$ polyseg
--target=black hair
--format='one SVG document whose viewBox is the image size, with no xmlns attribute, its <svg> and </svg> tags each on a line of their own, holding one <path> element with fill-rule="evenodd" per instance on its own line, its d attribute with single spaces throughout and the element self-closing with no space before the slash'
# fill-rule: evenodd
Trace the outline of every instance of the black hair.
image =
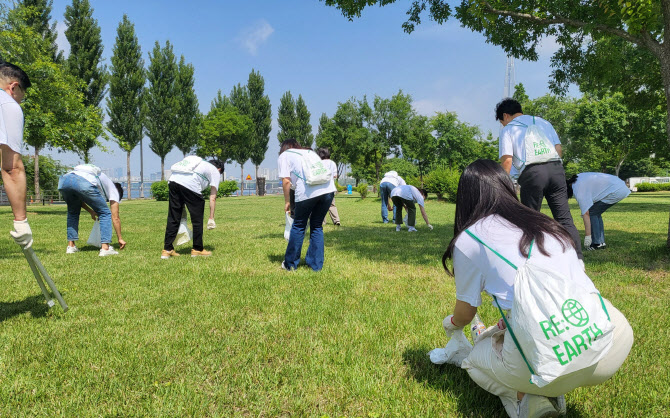
<svg viewBox="0 0 670 418">
<path fill-rule="evenodd" d="M 291 138 L 283 141 L 280 145 L 280 151 L 279 153 L 280 155 L 285 151 L 289 149 L 302 149 L 301 145 L 300 145 L 296 139 Z"/>
<path fill-rule="evenodd" d="M 520 203 L 516 194 L 513 182 L 507 172 L 497 163 L 491 160 L 480 159 L 472 163 L 465 168 L 459 181 L 456 199 L 456 211 L 454 225 L 454 235 L 442 258 L 442 263 L 445 269 L 449 274 L 453 275 L 447 267 L 447 260 L 452 258 L 456 240 L 462 232 L 484 217 L 496 214 L 522 230 L 523 235 L 519 243 L 519 250 L 524 257 L 528 257 L 528 252 L 531 242 L 535 239 L 535 246 L 544 256 L 550 256 L 544 248 L 545 234 L 552 236 L 560 242 L 564 251 L 569 247 L 575 245 L 569 233 L 558 222 L 538 211 L 529 208 Z"/>
<path fill-rule="evenodd" d="M 213 160 L 209 160 L 208 162 L 216 167 L 216 168 L 221 170 L 221 172 L 224 172 L 225 170 L 225 166 L 223 161 L 216 159 L 211 159 Z"/>
<path fill-rule="evenodd" d="M 119 196 L 119 199 L 120 201 L 123 197 L 124 191 L 122 186 L 121 183 L 116 182 L 112 184 L 114 184 L 118 192 Z"/>
<path fill-rule="evenodd" d="M 578 177 L 577 173 L 567 180 L 566 181 L 568 197 L 568 199 L 572 198 L 574 193 L 573 192 L 573 185 L 576 181 Z"/>
<path fill-rule="evenodd" d="M 419 191 L 425 200 L 427 197 L 427 190 L 424 188 L 418 188 Z"/>
<path fill-rule="evenodd" d="M 24 92 L 31 86 L 31 82 L 27 74 L 19 67 L 13 64 L 5 62 L 0 62 L 0 78 L 1 78 L 18 82 L 21 88 Z"/>
<path fill-rule="evenodd" d="M 495 111 L 496 121 L 501 121 L 504 119 L 503 115 L 506 114 L 513 115 L 519 113 L 523 113 L 521 105 L 517 100 L 510 98 L 506 98 L 496 104 Z"/>
<path fill-rule="evenodd" d="M 329 159 L 330 157 L 330 150 L 326 147 L 322 147 L 317 149 L 317 153 L 322 160 Z"/>
</svg>

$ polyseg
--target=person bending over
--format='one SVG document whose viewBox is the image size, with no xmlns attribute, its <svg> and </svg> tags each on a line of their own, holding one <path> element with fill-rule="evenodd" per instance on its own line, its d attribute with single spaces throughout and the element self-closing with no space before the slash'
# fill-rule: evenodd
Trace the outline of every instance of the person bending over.
<svg viewBox="0 0 670 418">
<path fill-rule="evenodd" d="M 505 318 L 510 323 L 514 322 L 515 311 L 511 310 L 514 303 L 516 269 L 511 265 L 522 266 L 532 252 L 531 263 L 556 272 L 570 280 L 578 290 L 590 295 L 598 306 L 605 306 L 614 328 L 611 347 L 601 359 L 588 367 L 561 376 L 541 387 L 530 382 L 531 374 L 508 329 L 504 326 L 494 326 L 485 331 L 475 342 L 474 347 L 461 366 L 480 387 L 499 397 L 510 417 L 551 417 L 565 414 L 565 394 L 578 387 L 601 384 L 608 379 L 621 367 L 633 344 L 633 332 L 625 317 L 606 299 L 600 299 L 597 289 L 581 267 L 571 235 L 557 222 L 547 216 L 520 203 L 517 198 L 512 180 L 499 164 L 490 160 L 478 160 L 465 168 L 458 185 L 453 237 L 442 259 L 445 270 L 455 278 L 456 300 L 453 314 L 444 319 L 443 326 L 447 333 L 457 331 L 470 323 L 482 302 L 481 292 L 496 298 L 502 310 L 510 310 Z M 447 260 L 453 261 L 453 273 L 448 269 Z M 564 361 L 568 356 L 562 352 Z"/>
<path fill-rule="evenodd" d="M 391 193 L 395 187 L 407 185 L 404 179 L 398 175 L 397 171 L 388 171 L 384 176 L 380 182 L 381 210 L 381 214 L 383 223 L 388 223 L 388 211 L 393 209 L 393 221 L 395 222 L 397 209 L 391 205 Z"/>
<path fill-rule="evenodd" d="M 330 168 L 331 173 L 333 173 L 333 179 L 337 181 L 337 166 L 334 161 L 330 160 L 330 149 L 323 147 L 317 150 L 317 153 L 319 156 Z M 329 209 L 329 214 L 334 225 L 339 226 L 341 225 L 339 215 L 334 199 L 333 200 Z M 323 223 L 325 226 L 326 220 L 325 216 Z"/>
<path fill-rule="evenodd" d="M 416 232 L 415 224 L 416 220 L 416 204 L 418 204 L 423 218 L 429 229 L 432 230 L 433 228 L 428 219 L 424 206 L 424 200 L 428 193 L 423 189 L 418 189 L 414 186 L 410 185 L 403 185 L 394 188 L 391 192 L 391 199 L 394 205 L 395 220 L 397 233 L 401 230 L 403 216 L 402 211 L 404 206 L 408 214 L 407 224 L 409 232 Z"/>
</svg>

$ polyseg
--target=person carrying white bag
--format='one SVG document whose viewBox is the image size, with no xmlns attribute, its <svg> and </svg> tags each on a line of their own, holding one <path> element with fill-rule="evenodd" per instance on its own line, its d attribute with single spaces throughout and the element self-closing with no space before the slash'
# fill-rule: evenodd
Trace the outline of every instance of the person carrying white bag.
<svg viewBox="0 0 670 418">
<path fill-rule="evenodd" d="M 494 305 L 502 317 L 499 324 L 489 328 L 476 339 L 472 350 L 460 365 L 480 387 L 499 397 L 510 417 L 553 417 L 566 414 L 564 394 L 578 387 L 601 384 L 608 379 L 621 367 L 632 347 L 633 332 L 625 317 L 606 299 L 602 297 L 582 268 L 571 236 L 559 223 L 539 212 L 526 207 L 518 201 L 511 179 L 499 164 L 489 160 L 478 160 L 466 167 L 459 182 L 457 195 L 454 235 L 442 259 L 446 271 L 456 279 L 456 302 L 453 314 L 444 319 L 443 326 L 448 335 L 463 328 L 471 322 L 482 302 L 481 293 L 485 292 L 494 299 Z M 446 267 L 449 259 L 453 260 L 453 273 Z"/>
</svg>

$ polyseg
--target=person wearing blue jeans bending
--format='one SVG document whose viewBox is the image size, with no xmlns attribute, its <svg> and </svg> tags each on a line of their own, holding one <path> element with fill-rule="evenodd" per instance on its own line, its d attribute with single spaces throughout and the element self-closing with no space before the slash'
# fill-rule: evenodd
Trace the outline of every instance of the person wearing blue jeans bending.
<svg viewBox="0 0 670 418">
<path fill-rule="evenodd" d="M 291 271 L 299 266 L 303 241 L 308 220 L 310 225 L 310 234 L 309 245 L 305 259 L 305 263 L 315 271 L 320 271 L 324 263 L 324 248 L 323 221 L 330 207 L 336 190 L 332 173 L 325 182 L 318 184 L 307 184 L 303 166 L 303 160 L 306 154 L 314 151 L 303 149 L 295 139 L 287 139 L 280 145 L 280 155 L 278 161 L 278 175 L 282 180 L 282 186 L 285 199 L 284 211 L 288 213 L 291 204 L 290 200 L 291 184 L 295 185 L 295 200 L 294 219 L 281 268 Z"/>
<path fill-rule="evenodd" d="M 60 178 L 58 189 L 66 203 L 68 208 L 67 219 L 67 233 L 68 245 L 66 253 L 71 254 L 79 251 L 75 244 L 78 239 L 78 230 L 80 213 L 82 208 L 88 212 L 93 219 L 98 219 L 100 223 L 101 249 L 98 256 L 118 255 L 117 251 L 110 245 L 112 241 L 112 225 L 116 231 L 119 243 L 120 249 L 124 248 L 126 244 L 121 235 L 121 223 L 119 215 L 119 203 L 123 195 L 123 189 L 119 183 L 113 183 L 98 167 L 88 164 L 75 166 L 73 171 L 66 174 Z M 110 207 L 106 206 L 109 200 Z"/>
<path fill-rule="evenodd" d="M 568 192 L 568 198 L 575 196 L 581 211 L 585 229 L 584 245 L 587 250 L 606 249 L 602 213 L 629 195 L 630 191 L 624 181 L 615 176 L 603 173 L 588 172 L 572 176 L 567 182 Z"/>
<path fill-rule="evenodd" d="M 391 193 L 395 187 L 406 185 L 406 183 L 402 177 L 400 177 L 396 171 L 390 171 L 385 174 L 380 183 L 381 209 L 381 214 L 383 223 L 388 223 L 388 211 L 392 209 L 393 211 L 393 220 L 395 223 L 396 217 L 396 207 L 391 205 Z"/>
</svg>

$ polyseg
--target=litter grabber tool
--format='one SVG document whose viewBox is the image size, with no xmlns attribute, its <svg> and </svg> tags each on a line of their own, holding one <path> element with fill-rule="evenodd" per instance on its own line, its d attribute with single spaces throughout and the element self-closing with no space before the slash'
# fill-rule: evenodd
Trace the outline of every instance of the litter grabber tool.
<svg viewBox="0 0 670 418">
<path fill-rule="evenodd" d="M 52 300 L 51 296 L 44 283 L 46 281 L 51 290 L 51 291 L 65 312 L 68 310 L 68 307 L 58 290 L 55 284 L 42 264 L 35 253 L 32 247 L 23 250 L 25 256 L 32 271 L 41 290 L 45 297 L 49 307 L 53 307 L 56 303 Z"/>
</svg>

